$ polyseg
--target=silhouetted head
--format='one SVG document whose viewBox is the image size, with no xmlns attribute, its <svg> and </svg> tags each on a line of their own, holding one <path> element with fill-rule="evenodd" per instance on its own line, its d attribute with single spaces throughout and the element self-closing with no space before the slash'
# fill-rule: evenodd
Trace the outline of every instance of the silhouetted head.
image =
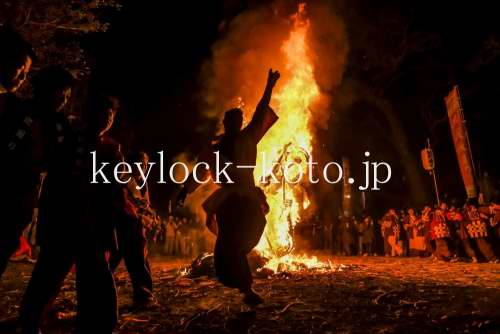
<svg viewBox="0 0 500 334">
<path fill-rule="evenodd" d="M 91 99 L 87 107 L 86 123 L 91 132 L 99 136 L 103 135 L 110 130 L 113 124 L 116 113 L 116 105 L 111 98 L 104 96 L 100 95 Z"/>
<path fill-rule="evenodd" d="M 479 204 L 478 200 L 475 196 L 474 198 L 468 198 L 466 202 L 467 205 L 470 206 L 477 207 Z"/>
<path fill-rule="evenodd" d="M 143 151 L 134 151 L 128 155 L 128 161 L 133 164 L 136 163 L 140 163 L 142 171 L 145 172 L 147 171 L 149 161 L 149 157 L 147 153 Z M 140 176 L 139 171 L 136 169 L 133 170 L 134 176 Z"/>
<path fill-rule="evenodd" d="M 6 27 L 0 29 L 0 83 L 8 92 L 12 93 L 18 90 L 26 79 L 33 61 L 35 61 L 36 57 L 31 45 L 27 42 L 16 32 L 10 28 Z"/>
<path fill-rule="evenodd" d="M 224 130 L 226 134 L 232 134 L 236 133 L 240 131 L 243 123 L 243 113 L 241 109 L 237 108 L 233 108 L 225 112 L 224 118 L 223 120 Z"/>
<path fill-rule="evenodd" d="M 38 72 L 37 72 L 32 81 L 34 97 L 37 102 L 43 106 L 49 108 L 51 111 L 60 112 L 68 102 L 71 96 L 73 86 L 75 82 L 75 79 L 71 73 L 59 65 L 53 65 L 44 68 Z"/>
</svg>

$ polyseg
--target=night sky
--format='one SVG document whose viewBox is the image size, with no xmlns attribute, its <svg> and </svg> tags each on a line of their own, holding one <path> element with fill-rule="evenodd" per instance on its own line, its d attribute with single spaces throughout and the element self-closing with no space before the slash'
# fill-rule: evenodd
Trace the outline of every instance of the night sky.
<svg viewBox="0 0 500 334">
<path fill-rule="evenodd" d="M 455 83 L 460 86 L 474 157 L 481 172 L 488 172 L 493 180 L 499 176 L 499 150 L 498 117 L 500 90 L 498 79 L 500 72 L 500 36 L 497 11 L 493 7 L 493 1 L 391 1 L 347 0 L 330 2 L 346 25 L 350 51 L 342 85 L 337 93 L 339 102 L 351 83 L 356 82 L 376 89 L 385 84 L 383 98 L 390 101 L 402 123 L 411 150 L 419 162 L 419 153 L 429 136 L 435 150 L 438 180 L 441 189 L 448 197 L 461 199 L 465 196 L 455 156 L 447 119 L 437 123 L 431 131 L 423 116 L 426 111 L 437 120 L 447 117 L 443 99 Z M 123 103 L 115 135 L 126 147 L 148 151 L 165 150 L 170 158 L 183 151 L 196 152 L 200 144 L 211 135 L 210 131 L 198 132 L 196 124 L 208 121 L 201 116 L 200 67 L 210 59 L 212 44 L 224 34 L 224 25 L 240 13 L 256 6 L 265 5 L 269 1 L 125 1 L 122 11 L 110 17 L 111 27 L 107 33 L 92 37 L 87 49 L 95 62 L 94 78 L 101 88 L 119 96 Z M 329 129 L 321 135 L 335 161 L 343 156 L 350 156 L 355 174 L 361 172 L 357 168 L 366 149 L 374 152 L 374 158 L 388 161 L 393 167 L 393 180 L 384 190 L 369 197 L 378 212 L 390 206 L 412 206 L 402 167 L 383 118 L 370 103 L 356 95 L 358 101 L 345 108 L 338 106 L 330 120 Z M 395 71 L 388 70 L 380 60 L 380 55 L 394 56 L 400 53 L 399 44 L 402 30 L 422 41 L 422 47 L 405 55 Z M 429 202 L 433 200 L 432 179 L 421 170 Z M 155 189 L 156 203 L 164 203 L 169 189 Z"/>
</svg>

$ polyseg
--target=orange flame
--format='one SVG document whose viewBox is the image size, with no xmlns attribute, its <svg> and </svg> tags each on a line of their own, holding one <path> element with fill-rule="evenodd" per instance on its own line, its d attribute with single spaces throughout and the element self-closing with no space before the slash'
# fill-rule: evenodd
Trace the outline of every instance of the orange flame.
<svg viewBox="0 0 500 334">
<path fill-rule="evenodd" d="M 285 265 L 288 269 L 296 269 L 298 262 L 308 268 L 325 265 L 312 258 L 308 258 L 291 255 L 294 248 L 293 241 L 293 229 L 300 220 L 301 211 L 305 210 L 309 205 L 309 200 L 302 181 L 298 183 L 286 182 L 283 176 L 285 172 L 285 166 L 290 163 L 295 164 L 287 170 L 288 181 L 295 180 L 299 177 L 299 169 L 304 173 L 301 180 L 307 179 L 307 161 L 312 151 L 312 136 L 309 126 L 311 115 L 310 107 L 316 99 L 320 98 L 320 92 L 314 77 L 314 69 L 309 54 L 307 39 L 310 23 L 306 17 L 305 4 L 300 4 L 297 13 L 292 16 L 293 26 L 288 39 L 283 43 L 281 50 L 285 55 L 287 71 L 290 75 L 275 95 L 272 102 L 279 116 L 279 120 L 270 130 L 259 144 L 258 149 L 259 153 L 257 166 L 263 166 L 263 153 L 265 153 L 265 169 L 255 171 L 255 180 L 263 186 L 271 210 L 267 216 L 268 222 L 264 234 L 256 248 L 264 256 L 270 258 L 267 267 L 276 271 L 281 266 Z M 264 170 L 268 171 L 274 162 L 280 162 L 280 166 L 275 174 L 281 176 L 281 184 L 267 184 L 262 182 L 266 177 Z"/>
</svg>

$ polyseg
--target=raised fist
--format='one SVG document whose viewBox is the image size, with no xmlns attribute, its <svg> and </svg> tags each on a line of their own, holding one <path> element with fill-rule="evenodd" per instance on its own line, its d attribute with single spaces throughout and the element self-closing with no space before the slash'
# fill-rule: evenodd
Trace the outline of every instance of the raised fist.
<svg viewBox="0 0 500 334">
<path fill-rule="evenodd" d="M 280 74 L 279 71 L 273 71 L 272 67 L 271 69 L 269 69 L 267 82 L 270 86 L 274 87 L 276 83 L 279 79 L 280 78 Z"/>
</svg>

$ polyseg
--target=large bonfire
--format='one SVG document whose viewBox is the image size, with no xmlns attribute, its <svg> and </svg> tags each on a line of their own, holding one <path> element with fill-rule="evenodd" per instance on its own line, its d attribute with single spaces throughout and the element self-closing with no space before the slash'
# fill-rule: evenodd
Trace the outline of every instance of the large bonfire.
<svg viewBox="0 0 500 334">
<path fill-rule="evenodd" d="M 316 258 L 297 255 L 294 249 L 294 229 L 310 202 L 306 191 L 308 170 L 307 162 L 312 152 L 312 134 L 309 128 L 311 113 L 310 107 L 320 96 L 319 89 L 314 77 L 314 69 L 309 54 L 307 39 L 310 24 L 305 14 L 305 4 L 300 4 L 297 13 L 292 16 L 293 24 L 288 38 L 283 44 L 281 49 L 286 60 L 286 70 L 290 75 L 275 94 L 272 103 L 279 116 L 279 120 L 266 135 L 258 146 L 259 155 L 255 172 L 255 180 L 264 189 L 270 206 L 270 211 L 267 217 L 268 223 L 264 234 L 256 248 L 259 253 L 269 259 L 266 267 L 273 270 L 295 270 L 301 267 L 314 268 L 324 268 L 326 264 L 319 262 Z M 269 175 L 264 175 L 264 171 L 268 171 L 275 162 L 273 174 L 278 176 L 273 181 Z M 266 167 L 262 170 L 263 162 Z"/>
</svg>

